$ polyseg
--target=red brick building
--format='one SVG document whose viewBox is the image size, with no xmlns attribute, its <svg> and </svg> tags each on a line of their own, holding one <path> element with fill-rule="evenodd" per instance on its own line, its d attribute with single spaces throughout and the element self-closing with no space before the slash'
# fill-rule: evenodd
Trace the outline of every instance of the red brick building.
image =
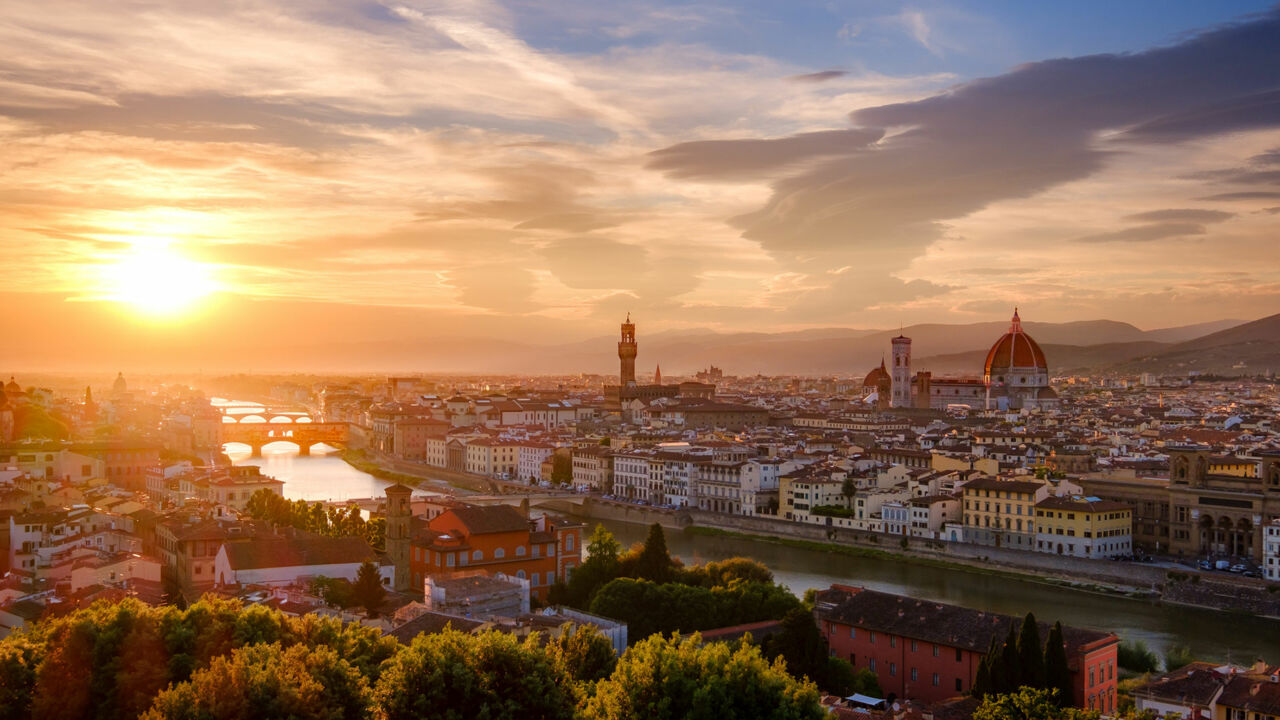
<svg viewBox="0 0 1280 720">
<path fill-rule="evenodd" d="M 449 508 L 427 521 L 416 520 L 411 542 L 410 567 L 412 587 L 420 588 L 426 576 L 478 569 L 506 574 L 529 580 L 531 596 L 544 601 L 551 585 L 566 578 L 569 572 L 581 562 L 583 523 L 547 516 L 529 519 L 510 505 L 466 506 Z"/>
<path fill-rule="evenodd" d="M 867 668 L 876 674 L 883 691 L 898 698 L 933 703 L 970 692 L 980 663 L 994 637 L 1005 638 L 1011 626 L 1020 627 L 1022 619 L 849 586 L 836 585 L 818 594 L 814 615 L 820 630 L 827 639 L 833 656 L 847 659 L 857 668 Z M 1075 692 L 1073 702 L 1076 707 L 1099 710 L 1106 715 L 1116 711 L 1117 661 L 1118 637 L 1111 633 L 1064 627 L 1063 632 Z M 1048 638 L 1049 625 L 1040 623 L 1041 639 Z"/>
</svg>

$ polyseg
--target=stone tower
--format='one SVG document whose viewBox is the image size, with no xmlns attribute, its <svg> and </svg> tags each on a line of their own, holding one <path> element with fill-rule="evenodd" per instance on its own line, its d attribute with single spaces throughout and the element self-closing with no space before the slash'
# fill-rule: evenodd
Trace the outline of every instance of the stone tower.
<svg viewBox="0 0 1280 720">
<path fill-rule="evenodd" d="M 891 373 L 892 386 L 891 407 L 897 408 L 912 407 L 911 389 L 911 371 L 910 367 L 911 355 L 911 339 L 901 335 L 892 339 L 892 359 L 893 363 Z"/>
<path fill-rule="evenodd" d="M 399 592 L 409 591 L 411 578 L 410 565 L 410 521 L 411 515 L 410 500 L 412 489 L 401 484 L 395 484 L 386 488 L 386 551 L 395 568 L 394 589 Z"/>
<path fill-rule="evenodd" d="M 629 312 L 626 320 L 621 326 L 621 338 L 618 344 L 618 353 L 620 360 L 620 384 L 624 387 L 636 385 L 635 362 L 638 351 L 635 333 L 635 325 L 630 321 Z"/>
</svg>

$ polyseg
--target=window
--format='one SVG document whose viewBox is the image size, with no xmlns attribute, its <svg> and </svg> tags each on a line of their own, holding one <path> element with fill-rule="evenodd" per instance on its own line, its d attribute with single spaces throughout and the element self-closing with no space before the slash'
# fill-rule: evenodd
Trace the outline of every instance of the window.
<svg viewBox="0 0 1280 720">
<path fill-rule="evenodd" d="M 453 567 L 455 564 L 455 553 L 448 553 L 446 556 L 446 563 L 448 567 Z"/>
<path fill-rule="evenodd" d="M 955 692 L 963 692 L 962 682 L 962 678 L 956 678 L 955 683 Z"/>
<path fill-rule="evenodd" d="M 896 663 L 891 662 L 889 665 L 889 676 L 896 676 Z"/>
<path fill-rule="evenodd" d="M 892 648 L 896 648 L 896 637 L 894 636 L 890 636 L 889 639 L 889 646 Z"/>
<path fill-rule="evenodd" d="M 913 639 L 910 642 L 910 649 L 913 653 L 917 651 L 917 641 Z"/>
<path fill-rule="evenodd" d="M 494 552 L 494 559 L 503 559 L 505 556 L 505 548 L 497 548 Z"/>
<path fill-rule="evenodd" d="M 574 536 L 571 534 L 565 536 L 565 543 L 566 551 L 570 552 L 574 550 Z"/>
<path fill-rule="evenodd" d="M 478 550 L 473 551 L 472 556 L 472 561 L 479 561 L 483 560 L 484 555 L 482 550 L 476 549 Z"/>
<path fill-rule="evenodd" d="M 933 643 L 932 653 L 934 657 L 938 657 L 940 653 L 939 648 L 939 646 L 935 643 L 934 645 Z"/>
<path fill-rule="evenodd" d="M 959 648 L 955 648 L 955 662 L 962 662 L 962 650 Z"/>
<path fill-rule="evenodd" d="M 876 638 L 874 631 L 870 631 L 872 632 L 869 632 L 869 641 L 871 644 L 875 644 L 875 636 Z"/>
<path fill-rule="evenodd" d="M 519 569 L 516 574 L 517 578 L 522 579 L 526 579 L 526 574 L 524 570 L 523 569 Z"/>
<path fill-rule="evenodd" d="M 937 673 L 933 673 L 932 678 L 932 684 L 935 688 L 940 685 L 940 675 Z"/>
<path fill-rule="evenodd" d="M 517 557 L 524 557 L 526 554 L 526 549 L 524 545 L 520 545 L 516 547 L 515 553 Z"/>
<path fill-rule="evenodd" d="M 910 673 L 911 681 L 914 682 L 918 681 L 918 668 L 912 667 Z"/>
</svg>

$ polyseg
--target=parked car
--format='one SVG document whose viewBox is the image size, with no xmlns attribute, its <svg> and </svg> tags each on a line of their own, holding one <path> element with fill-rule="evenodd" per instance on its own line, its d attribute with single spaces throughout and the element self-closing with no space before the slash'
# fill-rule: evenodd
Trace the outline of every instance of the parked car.
<svg viewBox="0 0 1280 720">
<path fill-rule="evenodd" d="M 1229 572 L 1238 574 L 1247 571 L 1248 567 L 1242 564 L 1236 564 L 1231 566 L 1228 570 Z"/>
<path fill-rule="evenodd" d="M 1213 570 L 1214 568 L 1213 564 L 1207 560 L 1199 560 L 1198 565 L 1199 569 L 1204 570 Z"/>
</svg>

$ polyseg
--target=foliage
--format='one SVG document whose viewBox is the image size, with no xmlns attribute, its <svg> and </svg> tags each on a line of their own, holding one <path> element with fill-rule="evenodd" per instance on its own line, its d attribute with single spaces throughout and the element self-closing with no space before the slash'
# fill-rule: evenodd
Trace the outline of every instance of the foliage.
<svg viewBox="0 0 1280 720">
<path fill-rule="evenodd" d="M 678 639 L 654 636 L 630 648 L 610 678 L 598 684 L 595 695 L 584 704 L 584 716 L 593 720 L 619 720 L 632 718 L 709 720 L 723 718 L 768 718 L 774 720 L 806 719 L 819 720 L 825 716 L 818 702 L 819 694 L 812 683 L 798 681 L 786 673 L 782 662 L 768 663 L 753 644 L 739 644 L 735 648 L 723 643 L 702 644 L 699 638 Z"/>
<path fill-rule="evenodd" d="M 369 628 L 313 616 L 293 618 L 260 606 L 244 607 L 240 602 L 207 598 L 183 610 L 170 606 L 152 608 L 130 599 L 113 604 L 102 602 L 59 618 L 39 623 L 0 642 L 0 717 L 133 718 L 148 710 L 156 694 L 173 683 L 183 683 L 218 658 L 246 645 L 278 643 L 284 648 L 329 646 L 368 677 L 376 679 L 379 665 L 393 654 L 396 642 Z"/>
<path fill-rule="evenodd" d="M 592 613 L 628 622 L 628 633 L 633 642 L 655 633 L 690 632 L 779 618 L 801 604 L 785 587 L 769 584 L 740 582 L 728 587 L 709 588 L 672 583 L 660 584 L 645 580 L 620 578 L 612 581 L 599 590 L 589 609 Z"/>
<path fill-rule="evenodd" d="M 594 692 L 595 684 L 609 676 L 613 671 L 617 662 L 612 643 L 594 625 L 593 626 L 563 627 L 558 635 L 547 642 L 545 650 L 557 674 L 568 681 L 575 696 L 580 700 L 587 698 Z"/>
<path fill-rule="evenodd" d="M 551 481 L 555 483 L 569 483 L 572 479 L 572 460 L 569 455 L 561 453 L 555 453 L 552 457 L 552 470 Z"/>
<path fill-rule="evenodd" d="M 384 670 L 374 692 L 380 718 L 387 720 L 409 719 L 514 718 L 573 718 L 574 698 L 563 686 L 551 660 L 542 648 L 536 634 L 521 644 L 512 635 L 491 631 L 473 637 L 450 628 L 440 633 L 419 636 L 393 659 Z"/>
<path fill-rule="evenodd" d="M 65 440 L 70 438 L 70 432 L 66 423 L 38 405 L 31 403 L 23 405 L 18 405 L 13 412 L 13 436 L 15 440 L 31 439 L 36 440 Z"/>
<path fill-rule="evenodd" d="M 1012 692 L 988 696 L 974 712 L 972 720 L 1097 720 L 1100 716 L 1099 711 L 1089 711 L 1060 707 L 1060 701 L 1053 690 L 1023 687 Z"/>
<path fill-rule="evenodd" d="M 1120 643 L 1117 652 L 1117 664 L 1122 668 L 1138 673 L 1147 673 L 1159 670 L 1160 663 L 1156 654 L 1152 651 L 1140 640 L 1131 640 Z"/>
<path fill-rule="evenodd" d="M 353 504 L 345 508 L 327 507 L 319 502 L 309 505 L 303 500 L 290 501 L 266 488 L 253 494 L 246 506 L 246 512 L 253 518 L 270 522 L 278 526 L 289 526 L 315 534 L 335 537 L 352 536 L 365 538 L 371 547 L 381 549 L 385 548 L 385 519 L 381 518 L 365 521 L 358 506 Z"/>
<path fill-rule="evenodd" d="M 587 557 L 573 572 L 566 583 L 558 583 L 552 587 L 549 597 L 551 604 L 563 604 L 578 608 L 587 608 L 600 587 L 619 575 L 619 557 L 621 546 L 610 532 L 598 523 L 588 541 Z"/>
<path fill-rule="evenodd" d="M 846 476 L 841 485 L 841 493 L 846 499 L 846 501 L 852 499 L 856 492 L 856 488 L 854 478 L 851 476 Z"/>
<path fill-rule="evenodd" d="M 1046 689 L 1058 691 L 1055 697 L 1060 706 L 1068 706 L 1072 703 L 1074 691 L 1069 668 L 1061 623 L 1057 621 L 1051 629 L 1046 643 L 1045 654 Z"/>
<path fill-rule="evenodd" d="M 352 586 L 351 597 L 353 604 L 358 604 L 366 610 L 370 617 L 376 617 L 385 599 L 386 591 L 383 586 L 379 567 L 371 561 L 365 561 L 359 568 L 356 579 Z"/>
<path fill-rule="evenodd" d="M 1019 660 L 1021 679 L 1023 685 L 1040 688 L 1044 687 L 1046 679 L 1045 672 L 1043 646 L 1039 632 L 1038 624 L 1033 614 L 1028 613 L 1023 622 L 1017 641 L 1017 652 Z"/>
<path fill-rule="evenodd" d="M 1167 649 L 1164 655 L 1164 666 L 1166 671 L 1171 671 L 1184 667 L 1196 660 L 1189 646 L 1182 645 L 1180 646 L 1172 646 Z"/>
<path fill-rule="evenodd" d="M 873 695 L 880 692 L 877 675 L 866 668 L 860 669 L 856 672 L 849 662 L 839 658 L 830 657 L 828 641 L 821 634 L 810 610 L 801 605 L 790 610 L 782 618 L 780 631 L 765 638 L 761 645 L 761 652 L 766 658 L 773 659 L 781 658 L 792 676 L 809 678 L 821 689 L 835 695 L 846 696 L 856 692 Z"/>
<path fill-rule="evenodd" d="M 214 659 L 210 666 L 193 674 L 190 680 L 172 686 L 158 695 L 151 710 L 142 716 L 147 720 L 214 720 L 259 717 L 336 720 L 367 718 L 371 716 L 371 693 L 366 677 L 329 647 L 308 648 L 299 644 L 284 650 L 278 642 L 268 645 L 251 645 Z"/>
<path fill-rule="evenodd" d="M 641 550 L 634 560 L 634 577 L 645 580 L 649 580 L 660 583 L 670 582 L 675 577 L 675 564 L 668 551 L 662 526 L 657 523 L 650 525 L 649 533 Z"/>
<path fill-rule="evenodd" d="M 309 585 L 310 592 L 320 597 L 329 607 L 345 608 L 350 607 L 354 602 L 352 598 L 352 585 L 350 581 L 344 578 L 330 578 L 323 576 L 313 578 Z"/>
</svg>

